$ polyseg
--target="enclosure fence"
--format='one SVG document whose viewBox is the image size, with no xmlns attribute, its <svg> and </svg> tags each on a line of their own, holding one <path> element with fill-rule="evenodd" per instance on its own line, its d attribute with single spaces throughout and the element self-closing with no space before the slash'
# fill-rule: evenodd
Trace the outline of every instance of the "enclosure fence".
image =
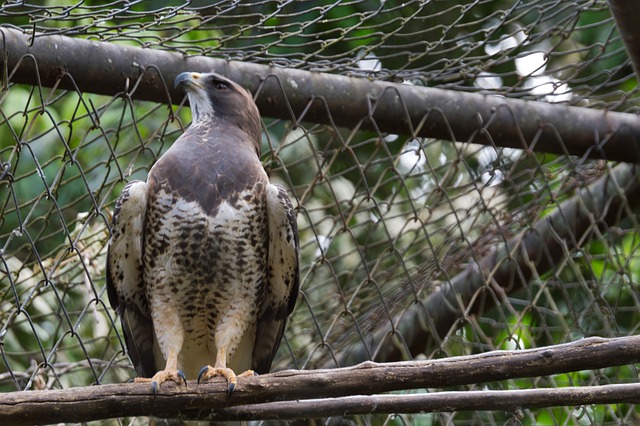
<svg viewBox="0 0 640 426">
<path fill-rule="evenodd" d="M 633 22 L 639 8 L 605 1 L 332 1 L 117 1 L 5 2 L 0 6 L 0 41 L 3 85 L 0 94 L 0 390 L 9 395 L 25 390 L 69 389 L 96 384 L 121 384 L 134 377 L 119 323 L 105 293 L 105 256 L 115 199 L 128 181 L 146 178 L 147 171 L 191 122 L 190 110 L 172 82 L 181 71 L 217 71 L 251 90 L 263 116 L 262 159 L 272 181 L 285 186 L 296 208 L 300 239 L 301 290 L 272 370 L 314 370 L 353 366 L 363 362 L 415 361 L 481 355 L 500 349 L 519 353 L 564 344 L 580 356 L 570 361 L 582 370 L 551 371 L 543 367 L 525 376 L 508 375 L 471 383 L 444 380 L 403 393 L 425 395 L 448 391 L 498 391 L 529 390 L 552 397 L 565 389 L 638 384 L 640 297 L 640 237 L 638 229 L 640 130 Z M 620 388 L 624 397 L 501 411 L 484 404 L 469 410 L 448 410 L 446 400 L 423 413 L 403 411 L 395 399 L 383 410 L 345 416 L 314 414 L 323 424 L 338 420 L 358 424 L 532 424 L 591 425 L 640 423 L 634 388 Z M 618 359 L 600 354 L 596 346 L 626 343 Z M 117 424 L 139 424 L 145 419 L 115 415 Z"/>
</svg>

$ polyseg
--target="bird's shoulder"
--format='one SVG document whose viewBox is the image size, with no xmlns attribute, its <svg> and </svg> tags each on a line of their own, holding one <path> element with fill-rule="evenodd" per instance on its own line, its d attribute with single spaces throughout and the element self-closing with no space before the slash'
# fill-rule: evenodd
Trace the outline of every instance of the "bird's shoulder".
<svg viewBox="0 0 640 426">
<path fill-rule="evenodd" d="M 209 135 L 207 133 L 186 131 L 174 144 L 154 165 L 149 173 L 148 182 L 152 197 L 160 193 L 166 193 L 190 202 L 197 202 L 205 213 L 212 214 L 216 212 L 222 201 L 235 205 L 247 191 L 263 191 L 268 179 L 255 150 L 250 149 L 234 140 L 238 135 L 227 136 L 216 133 Z"/>
</svg>

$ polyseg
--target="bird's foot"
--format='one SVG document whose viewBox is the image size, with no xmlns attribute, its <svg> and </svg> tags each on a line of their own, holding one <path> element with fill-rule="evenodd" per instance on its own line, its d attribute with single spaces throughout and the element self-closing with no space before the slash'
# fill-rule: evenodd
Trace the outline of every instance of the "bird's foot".
<svg viewBox="0 0 640 426">
<path fill-rule="evenodd" d="M 154 396 L 157 395 L 158 388 L 163 382 L 168 381 L 173 381 L 179 385 L 183 382 L 186 388 L 187 382 L 186 377 L 181 370 L 166 369 L 156 373 L 152 378 L 136 378 L 133 382 L 150 382 L 151 386 Z"/>
<path fill-rule="evenodd" d="M 237 384 L 237 377 L 253 376 L 257 374 L 252 370 L 248 370 L 238 375 L 237 376 L 232 369 L 224 367 L 214 367 L 207 365 L 200 370 L 198 377 L 198 383 L 205 381 L 212 377 L 219 376 L 223 376 L 227 380 L 228 386 L 228 397 L 230 397 L 235 388 Z"/>
</svg>

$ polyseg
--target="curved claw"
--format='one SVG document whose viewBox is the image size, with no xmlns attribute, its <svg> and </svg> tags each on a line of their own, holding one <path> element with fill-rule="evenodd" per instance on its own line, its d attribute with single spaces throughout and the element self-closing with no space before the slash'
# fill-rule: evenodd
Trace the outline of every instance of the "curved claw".
<svg viewBox="0 0 640 426">
<path fill-rule="evenodd" d="M 186 388 L 187 386 L 187 380 L 185 375 L 182 370 L 178 370 L 177 374 L 179 378 L 181 378 L 182 379 L 185 386 Z"/>
<path fill-rule="evenodd" d="M 158 386 L 158 382 L 156 381 L 152 381 L 151 384 L 152 391 L 155 398 L 157 396 Z"/>
<path fill-rule="evenodd" d="M 204 366 L 200 371 L 198 375 L 197 382 L 199 385 L 201 380 L 201 379 L 204 374 L 208 369 L 209 368 L 208 366 Z"/>
<path fill-rule="evenodd" d="M 199 385 L 202 381 L 215 376 L 221 376 L 225 378 L 228 385 L 227 390 L 227 394 L 229 398 L 235 389 L 236 385 L 236 375 L 231 369 L 224 367 L 217 367 L 205 366 L 199 371 L 197 382 Z M 250 370 L 242 374 L 248 375 Z"/>
</svg>

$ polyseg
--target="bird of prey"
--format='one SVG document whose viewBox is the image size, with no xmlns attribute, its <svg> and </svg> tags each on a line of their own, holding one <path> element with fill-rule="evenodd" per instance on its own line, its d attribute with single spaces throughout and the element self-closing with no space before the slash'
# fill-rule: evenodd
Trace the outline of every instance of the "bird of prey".
<svg viewBox="0 0 640 426">
<path fill-rule="evenodd" d="M 198 382 L 220 374 L 227 379 L 229 395 L 237 384 L 236 373 L 268 373 L 281 339 L 287 318 L 295 305 L 299 284 L 299 243 L 294 209 L 284 189 L 271 183 L 260 161 L 261 129 L 259 112 L 249 92 L 239 85 L 219 74 L 187 72 L 177 76 L 175 83 L 187 92 L 192 113 L 192 124 L 151 168 L 146 182 L 133 180 L 125 187 L 116 203 L 107 258 L 107 287 L 110 303 L 120 316 L 128 353 L 139 376 L 136 381 L 150 381 L 154 394 L 162 383 L 168 380 L 186 384 L 186 378 L 198 378 Z"/>
</svg>

